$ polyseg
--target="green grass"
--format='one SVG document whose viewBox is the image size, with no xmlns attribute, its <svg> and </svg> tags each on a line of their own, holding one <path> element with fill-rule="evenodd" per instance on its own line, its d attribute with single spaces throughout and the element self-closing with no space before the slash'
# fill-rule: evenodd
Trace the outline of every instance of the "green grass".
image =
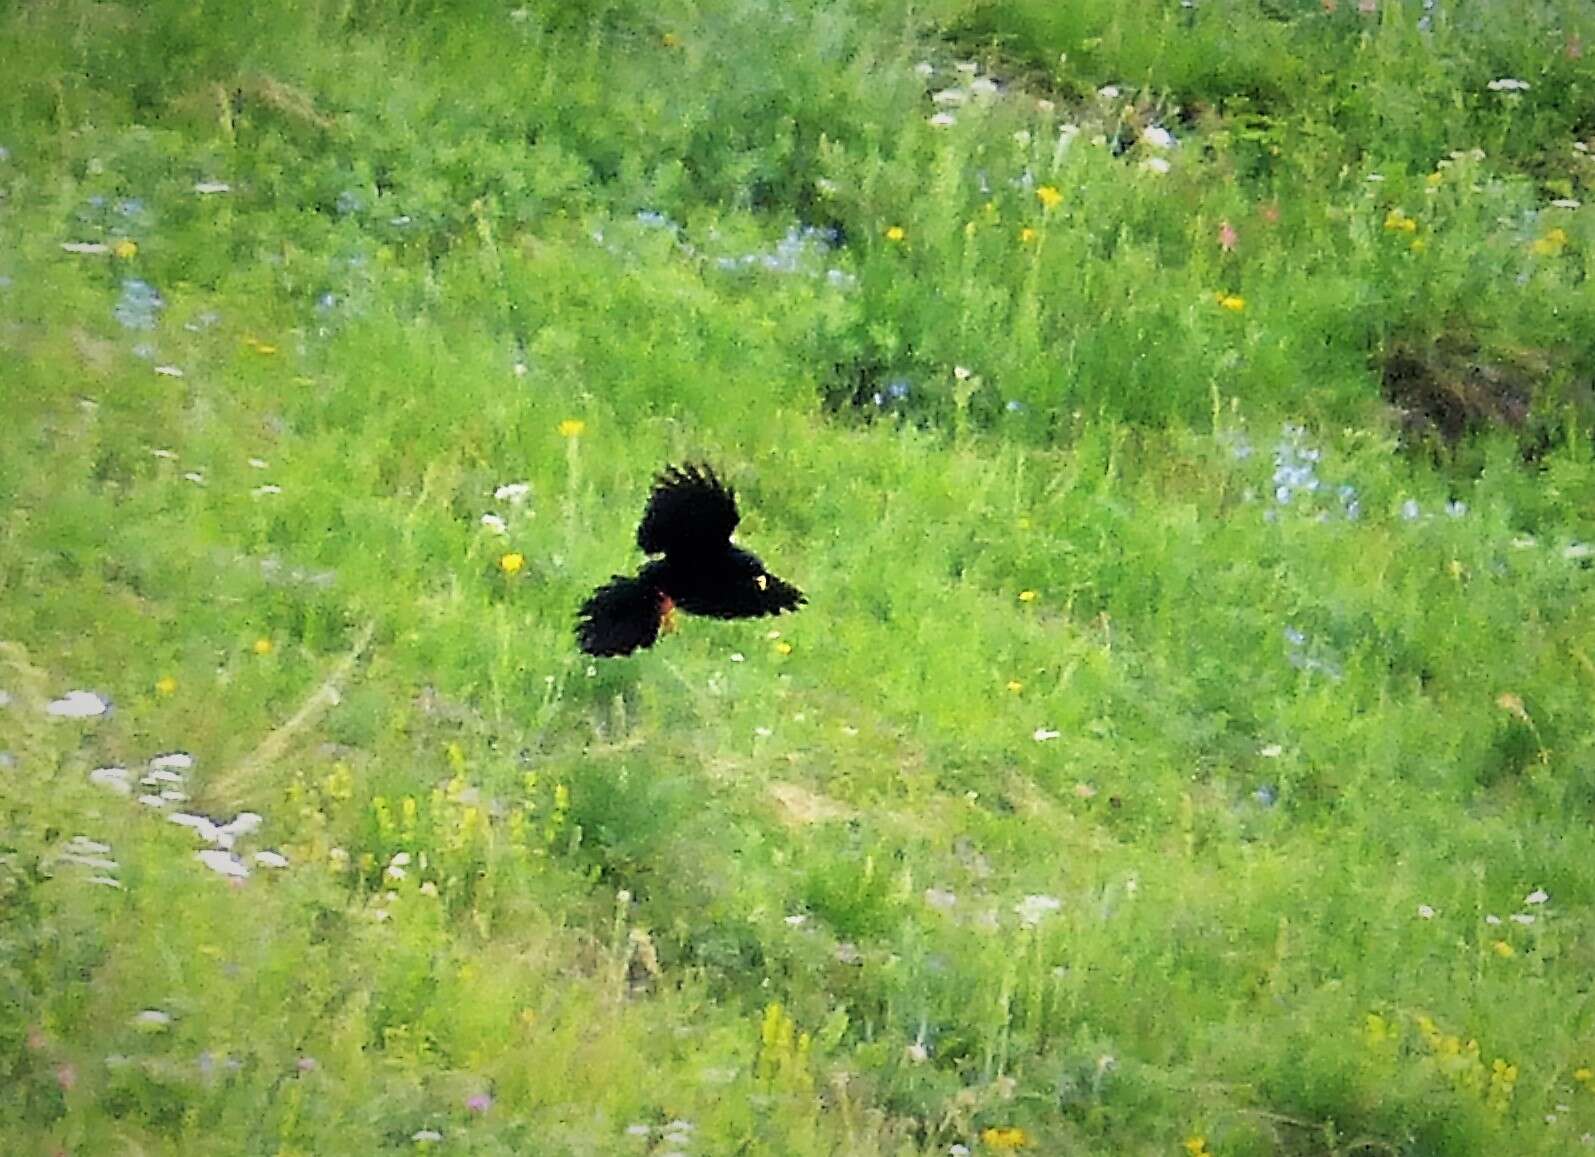
<svg viewBox="0 0 1595 1157">
<path fill-rule="evenodd" d="M 1595 158 L 1595 19 L 1574 2 L 1503 6 L 1339 3 L 802 4 L 56 3 L 0 14 L 0 496 L 0 1129 L 16 1153 L 948 1154 L 957 1146 L 1064 1154 L 1566 1154 L 1595 1130 L 1592 868 L 1595 422 Z M 653 470 L 687 458 L 713 461 L 740 492 L 744 540 L 811 596 L 801 615 L 767 623 L 695 621 L 637 658 L 590 663 L 573 651 L 573 610 L 595 583 L 636 563 L 631 538 Z M 247 879 L 211 872 L 173 810 L 264 817 L 235 847 Z M 110 712 L 74 720 L 45 709 L 74 688 L 104 695 Z M 154 756 L 191 753 L 182 784 L 138 784 Z M 130 796 L 89 779 L 104 766 L 129 768 Z M 970 97 L 969 59 L 1001 86 Z M 1407 383 L 1405 424 L 1381 391 Z"/>
</svg>

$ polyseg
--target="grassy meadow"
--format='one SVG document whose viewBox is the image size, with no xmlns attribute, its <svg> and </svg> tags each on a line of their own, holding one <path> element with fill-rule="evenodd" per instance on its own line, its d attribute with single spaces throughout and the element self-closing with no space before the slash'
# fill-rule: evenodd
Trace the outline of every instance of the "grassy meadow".
<svg viewBox="0 0 1595 1157">
<path fill-rule="evenodd" d="M 0 8 L 0 923 L 0 1149 L 27 1154 L 1068 1155 L 1366 1157 L 1595 1152 L 1595 12 L 1585 0 L 787 0 L 275 0 L 24 0 Z M 632 537 L 654 471 L 702 458 L 738 488 L 742 541 L 811 598 L 799 615 L 744 623 L 695 619 L 635 658 L 590 661 L 573 647 L 574 609 L 595 584 L 640 562 Z"/>
</svg>

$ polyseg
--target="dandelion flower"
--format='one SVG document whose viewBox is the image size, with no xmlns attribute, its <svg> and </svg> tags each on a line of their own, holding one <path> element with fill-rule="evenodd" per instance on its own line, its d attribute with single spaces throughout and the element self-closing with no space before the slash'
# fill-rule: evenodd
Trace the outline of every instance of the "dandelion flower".
<svg viewBox="0 0 1595 1157">
<path fill-rule="evenodd" d="M 1497 940 L 1492 943 L 1492 950 L 1499 956 L 1503 958 L 1509 958 L 1515 955 L 1515 950 L 1510 944 L 1503 940 Z"/>
<path fill-rule="evenodd" d="M 115 257 L 125 260 L 133 258 L 138 252 L 138 245 L 130 239 L 122 239 L 115 242 L 111 247 L 111 251 Z"/>
<path fill-rule="evenodd" d="M 1207 1148 L 1205 1137 L 1200 1135 L 1195 1135 L 1184 1141 L 1183 1146 L 1191 1157 L 1209 1157 L 1210 1152 Z"/>
<path fill-rule="evenodd" d="M 154 688 L 159 695 L 168 696 L 174 694 L 177 688 L 177 681 L 170 675 L 163 675 L 155 681 Z"/>
<path fill-rule="evenodd" d="M 577 438 L 585 432 L 585 421 L 578 419 L 565 419 L 558 424 L 558 433 L 564 438 Z"/>
<path fill-rule="evenodd" d="M 1587 1084 L 1595 1078 L 1595 1071 L 1587 1067 L 1582 1067 L 1575 1070 L 1572 1075 L 1574 1080 L 1583 1084 Z"/>
<path fill-rule="evenodd" d="M 793 650 L 793 646 L 789 643 L 783 640 L 776 643 L 774 648 L 777 653 L 783 655 L 790 655 Z"/>
<path fill-rule="evenodd" d="M 1006 689 L 1010 692 L 1016 694 L 1022 691 L 1024 686 L 1022 682 L 1017 680 L 1009 680 L 1006 685 Z"/>
<path fill-rule="evenodd" d="M 1019 238 L 1022 243 L 1030 243 L 1036 240 L 1037 233 L 1034 228 L 1026 226 L 1021 228 L 1019 232 Z"/>
<path fill-rule="evenodd" d="M 1221 307 L 1231 312 L 1239 313 L 1245 311 L 1245 299 L 1240 295 L 1220 293 L 1217 299 Z"/>
<path fill-rule="evenodd" d="M 256 655 L 263 656 L 271 654 L 274 649 L 274 645 L 271 639 L 266 637 L 260 637 L 252 644 L 252 650 Z"/>
<path fill-rule="evenodd" d="M 896 225 L 892 225 L 885 230 L 884 235 L 887 240 L 893 242 L 902 242 L 906 237 L 906 232 L 903 227 Z"/>
<path fill-rule="evenodd" d="M 1394 207 L 1388 211 L 1383 227 L 1388 231 L 1399 232 L 1415 233 L 1417 229 L 1417 221 L 1407 215 L 1400 207 Z"/>
<path fill-rule="evenodd" d="M 1018 597 L 1021 602 L 1032 602 L 1037 598 L 1035 590 L 1024 590 L 1018 593 Z"/>
<path fill-rule="evenodd" d="M 1029 1136 L 1022 1128 L 1011 1126 L 1006 1127 L 995 1127 L 984 1129 L 980 1135 L 982 1143 L 988 1148 L 1001 1151 L 1011 1151 L 1026 1147 L 1029 1143 Z"/>
<path fill-rule="evenodd" d="M 508 575 L 515 575 L 523 569 L 525 561 L 524 555 L 519 552 L 508 552 L 501 556 L 499 563 L 501 570 Z"/>
<path fill-rule="evenodd" d="M 668 48 L 678 48 L 682 46 L 683 42 L 681 37 L 677 34 L 673 32 L 665 32 L 661 38 L 661 43 Z"/>
<path fill-rule="evenodd" d="M 1063 200 L 1063 196 L 1056 187 L 1049 185 L 1044 185 L 1036 189 L 1036 196 L 1046 210 L 1051 210 L 1061 204 Z"/>
</svg>

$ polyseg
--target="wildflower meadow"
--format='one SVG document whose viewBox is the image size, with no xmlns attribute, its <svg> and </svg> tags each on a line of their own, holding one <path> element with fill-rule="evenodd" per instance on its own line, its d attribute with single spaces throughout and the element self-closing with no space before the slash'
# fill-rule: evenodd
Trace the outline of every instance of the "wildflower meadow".
<svg viewBox="0 0 1595 1157">
<path fill-rule="evenodd" d="M 1348 1157 L 1595 1153 L 1595 11 L 1586 0 L 546 0 L 26 0 L 0 8 L 0 1150 L 8 1154 L 377 1154 Z M 576 648 L 575 610 L 599 582 L 638 570 L 635 529 L 656 471 L 701 460 L 737 489 L 742 540 L 809 596 L 796 614 L 734 622 L 695 617 L 633 657 L 593 659 Z"/>
</svg>

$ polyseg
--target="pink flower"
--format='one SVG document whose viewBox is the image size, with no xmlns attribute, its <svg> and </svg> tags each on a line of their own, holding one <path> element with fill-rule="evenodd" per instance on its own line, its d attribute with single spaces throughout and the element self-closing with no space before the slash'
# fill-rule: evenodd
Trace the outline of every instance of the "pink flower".
<svg viewBox="0 0 1595 1157">
<path fill-rule="evenodd" d="M 296 1067 L 299 1072 L 306 1073 L 314 1071 L 318 1068 L 318 1063 L 313 1057 L 307 1056 L 300 1056 L 296 1062 Z"/>
<path fill-rule="evenodd" d="M 468 1098 L 466 1106 L 471 1112 L 484 1113 L 492 1106 L 492 1097 L 485 1093 L 477 1093 Z"/>
<path fill-rule="evenodd" d="M 75 1087 L 78 1078 L 75 1067 L 69 1063 L 62 1063 L 56 1067 L 56 1080 L 63 1091 L 69 1092 Z"/>
<path fill-rule="evenodd" d="M 1225 252 L 1234 252 L 1238 242 L 1238 234 L 1227 219 L 1221 222 L 1219 233 L 1219 242 L 1221 249 Z"/>
<path fill-rule="evenodd" d="M 1359 12 L 1365 14 L 1372 14 L 1376 12 L 1378 5 L 1377 0 L 1359 0 L 1358 7 Z"/>
</svg>

